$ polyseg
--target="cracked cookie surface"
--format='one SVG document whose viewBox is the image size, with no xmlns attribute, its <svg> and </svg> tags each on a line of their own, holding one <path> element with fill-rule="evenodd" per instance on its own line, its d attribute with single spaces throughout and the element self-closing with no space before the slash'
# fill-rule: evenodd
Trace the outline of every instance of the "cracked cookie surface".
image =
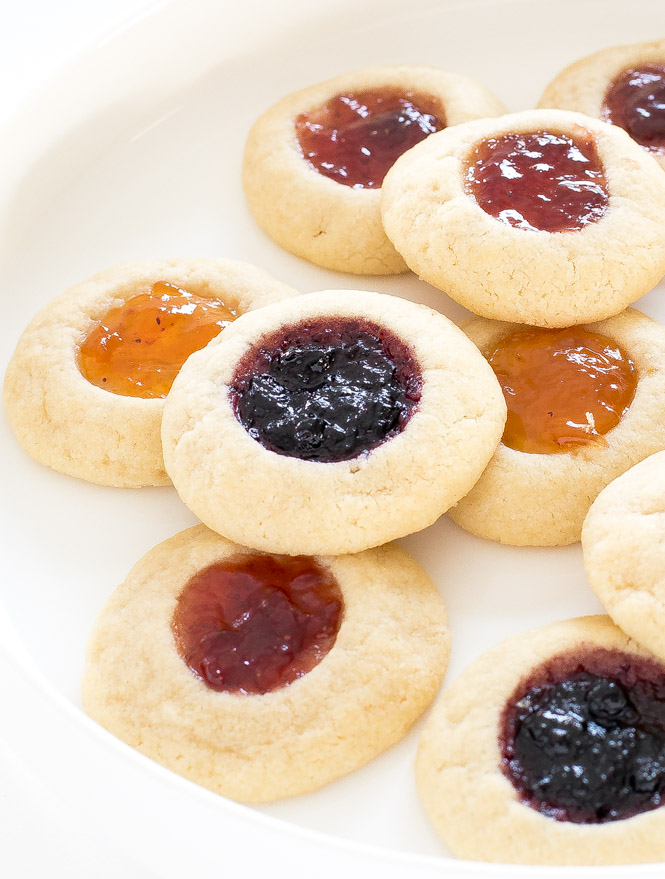
<svg viewBox="0 0 665 879">
<path fill-rule="evenodd" d="M 561 110 L 534 110 L 470 122 L 434 134 L 398 159 L 383 181 L 381 209 L 386 232 L 413 272 L 480 316 L 546 327 L 561 327 L 601 320 L 617 313 L 651 289 L 665 273 L 665 178 L 656 162 L 621 129 L 583 115 Z M 532 135 L 535 131 L 592 141 L 604 172 L 609 199 L 602 215 L 579 230 L 551 232 L 526 226 L 520 229 L 485 212 L 468 190 L 469 165 L 479 144 L 515 135 Z M 511 178 L 517 173 L 511 164 L 505 170 Z M 521 189 L 524 180 L 514 177 Z M 539 175 L 539 163 L 532 170 Z"/>
<path fill-rule="evenodd" d="M 390 296 L 360 291 L 324 291 L 307 294 L 241 317 L 203 351 L 192 356 L 178 376 L 166 404 L 162 431 L 166 467 L 182 499 L 209 527 L 240 543 L 271 552 L 333 554 L 360 551 L 421 529 L 432 523 L 474 484 L 495 448 L 505 422 L 505 406 L 498 383 L 488 364 L 462 332 L 447 319 L 429 308 Z M 244 358 L 262 362 L 265 340 L 293 333 L 325 332 L 350 326 L 384 335 L 392 358 L 398 360 L 400 347 L 411 358 L 420 376 L 417 403 L 400 428 L 398 411 L 385 423 L 389 430 L 378 444 L 334 460 L 307 460 L 265 446 L 249 421 L 247 430 L 238 418 L 237 375 Z M 344 402 L 346 391 L 338 378 L 316 374 L 312 383 L 331 382 L 318 404 L 306 389 L 298 389 L 293 397 L 269 375 L 273 397 L 283 401 L 282 413 L 290 409 L 294 427 L 276 425 L 287 441 L 310 447 L 330 435 L 331 449 L 344 449 L 359 425 L 354 413 L 357 402 Z M 336 386 L 349 416 L 326 421 L 316 407 L 329 404 Z M 303 435 L 303 409 L 290 406 L 289 399 L 310 408 Z M 311 363 L 318 369 L 329 360 L 323 349 Z M 258 397 L 259 409 L 267 407 L 263 393 Z M 376 395 L 379 416 L 387 414 Z"/>
</svg>

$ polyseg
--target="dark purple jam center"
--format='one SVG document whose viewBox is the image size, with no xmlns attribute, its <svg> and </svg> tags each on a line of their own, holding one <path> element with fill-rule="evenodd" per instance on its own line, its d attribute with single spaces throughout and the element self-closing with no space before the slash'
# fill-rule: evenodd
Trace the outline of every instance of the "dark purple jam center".
<svg viewBox="0 0 665 879">
<path fill-rule="evenodd" d="M 543 131 L 528 133 L 511 133 L 486 139 L 474 148 L 469 158 L 466 177 L 466 189 L 483 210 L 506 224 L 520 229 L 559 232 L 579 230 L 601 218 L 606 212 L 609 198 L 603 167 L 592 135 L 581 128 L 574 138 L 566 134 Z"/>
<path fill-rule="evenodd" d="M 503 770 L 528 805 L 546 815 L 559 820 L 577 823 L 600 823 L 627 818 L 661 806 L 665 793 L 665 666 L 644 658 L 596 648 L 585 655 L 562 654 L 535 670 L 529 679 L 520 685 L 507 704 L 504 715 L 502 740 Z"/>
<path fill-rule="evenodd" d="M 624 71 L 610 86 L 605 97 L 602 113 L 603 119 L 623 128 L 642 146 L 658 153 L 665 153 L 665 66 L 661 64 L 652 64 Z"/>
<path fill-rule="evenodd" d="M 420 399 L 421 375 L 409 349 L 394 334 L 367 321 L 335 318 L 283 329 L 261 343 L 240 362 L 230 391 L 236 417 L 251 436 L 271 451 L 306 460 L 333 462 L 351 459 L 377 446 L 402 430 Z"/>
<path fill-rule="evenodd" d="M 343 617 L 343 598 L 335 578 L 312 558 L 263 555 L 239 556 L 215 563 L 200 571 L 187 583 L 176 604 L 172 626 L 179 654 L 195 675 L 212 689 L 219 691 L 263 694 L 287 685 L 312 670 L 326 655 L 334 645 Z"/>
</svg>

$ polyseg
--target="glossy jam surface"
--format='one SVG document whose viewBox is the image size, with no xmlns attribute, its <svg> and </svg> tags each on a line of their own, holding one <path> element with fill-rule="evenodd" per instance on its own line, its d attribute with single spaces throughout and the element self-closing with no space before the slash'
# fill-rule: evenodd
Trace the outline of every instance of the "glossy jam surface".
<svg viewBox="0 0 665 879">
<path fill-rule="evenodd" d="M 483 210 L 508 225 L 521 229 L 553 232 L 576 231 L 598 220 L 605 214 L 609 200 L 604 170 L 592 135 L 580 128 L 576 136 L 543 131 L 525 134 L 512 133 L 490 138 L 478 144 L 469 157 L 466 175 L 466 189 Z"/>
<path fill-rule="evenodd" d="M 367 321 L 332 318 L 284 329 L 263 341 L 239 363 L 231 389 L 231 398 L 237 418 L 253 438 L 273 452 L 306 460 L 333 462 L 350 459 L 377 446 L 402 430 L 420 400 L 421 377 L 419 369 L 406 345 L 390 332 Z"/>
<path fill-rule="evenodd" d="M 613 339 L 577 327 L 563 330 L 521 329 L 502 339 L 488 359 L 502 387 L 509 412 L 503 438 L 503 444 L 519 451 L 544 454 L 568 451 L 578 446 L 603 442 L 603 436 L 616 425 L 632 402 L 637 384 L 637 373 L 633 363 Z"/>
<path fill-rule="evenodd" d="M 137 295 L 121 306 L 110 310 L 79 346 L 78 365 L 83 376 L 94 385 L 119 395 L 147 398 L 165 397 L 184 362 L 192 353 L 202 348 L 236 317 L 236 313 L 218 299 L 205 299 L 165 282 L 156 282 L 149 293 Z"/>
<path fill-rule="evenodd" d="M 213 690 L 237 693 L 263 694 L 285 686 L 312 670 L 333 647 L 343 616 L 343 599 L 338 585 L 332 574 L 311 558 L 263 555 L 248 555 L 235 557 L 212 565 L 196 574 L 185 587 L 178 599 L 172 626 L 179 654 L 195 675 Z"/>
<path fill-rule="evenodd" d="M 507 704 L 502 721 L 501 744 L 503 770 L 528 805 L 546 815 L 559 820 L 580 823 L 601 823 L 625 818 L 659 807 L 665 800 L 665 667 L 655 661 L 604 649 L 597 648 L 559 655 L 538 668 L 517 689 Z"/>
<path fill-rule="evenodd" d="M 601 117 L 606 121 L 619 126 L 626 130 L 634 140 L 644 147 L 660 154 L 665 154 L 665 64 L 650 64 L 624 71 L 610 86 L 606 94 Z"/>
<path fill-rule="evenodd" d="M 387 171 L 402 154 L 432 133 L 445 127 L 443 110 L 436 98 L 400 91 L 392 87 L 338 95 L 314 111 L 297 116 L 295 123 L 297 138 L 303 155 L 318 172 L 339 183 L 355 188 L 380 188 Z"/>
</svg>

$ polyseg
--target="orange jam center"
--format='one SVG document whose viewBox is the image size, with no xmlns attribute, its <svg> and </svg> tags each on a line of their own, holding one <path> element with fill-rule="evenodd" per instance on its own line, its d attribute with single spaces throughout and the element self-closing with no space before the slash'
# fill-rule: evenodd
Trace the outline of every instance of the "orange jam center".
<svg viewBox="0 0 665 879">
<path fill-rule="evenodd" d="M 238 315 L 219 299 L 204 299 L 174 285 L 164 282 L 156 282 L 149 293 L 137 295 L 118 307 L 110 310 L 80 345 L 78 363 L 81 373 L 92 384 L 119 395 L 147 398 L 166 397 L 177 374 L 190 354 L 202 348 Z"/>
<path fill-rule="evenodd" d="M 502 387 L 508 408 L 508 416 L 503 439 L 504 444 L 518 451 L 544 454 L 568 451 L 579 446 L 601 442 L 603 435 L 615 427 L 633 400 L 637 382 L 636 367 L 613 339 L 578 328 L 559 330 L 519 330 L 501 340 L 488 359 Z"/>
</svg>

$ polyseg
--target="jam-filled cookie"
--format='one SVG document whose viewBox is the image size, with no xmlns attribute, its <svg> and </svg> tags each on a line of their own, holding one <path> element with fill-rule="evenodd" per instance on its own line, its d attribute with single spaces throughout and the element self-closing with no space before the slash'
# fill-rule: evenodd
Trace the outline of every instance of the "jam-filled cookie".
<svg viewBox="0 0 665 879">
<path fill-rule="evenodd" d="M 617 313 L 655 286 L 665 271 L 665 177 L 656 162 L 620 129 L 583 115 L 559 110 L 534 110 L 471 122 L 437 133 L 400 158 L 386 176 L 382 190 L 382 213 L 386 232 L 413 271 L 475 313 L 485 317 L 549 327 L 559 327 L 600 320 Z"/>
<path fill-rule="evenodd" d="M 563 545 L 579 540 L 583 521 L 592 501 L 607 484 L 641 459 L 665 447 L 665 327 L 633 309 L 597 324 L 557 330 L 544 329 L 476 319 L 464 328 L 489 361 L 503 389 L 509 412 L 503 439 L 486 470 L 471 491 L 449 513 L 464 529 L 483 537 L 514 545 Z"/>
<path fill-rule="evenodd" d="M 633 638 L 660 657 L 665 657 L 665 452 L 659 452 L 636 465 L 606 487 L 591 506 L 582 530 L 582 546 L 588 579 L 597 596 L 615 622 Z"/>
<path fill-rule="evenodd" d="M 435 696 L 448 662 L 449 640 L 446 612 L 438 592 L 421 567 L 397 546 L 386 546 L 357 555 L 332 558 L 262 555 L 227 541 L 200 525 L 181 533 L 150 551 L 136 566 L 102 612 L 89 642 L 82 695 L 86 711 L 107 729 L 148 756 L 201 785 L 239 801 L 260 802 L 307 793 L 359 767 L 398 741 Z"/>
<path fill-rule="evenodd" d="M 66 291 L 38 313 L 21 337 L 5 376 L 4 399 L 9 421 L 21 444 L 32 457 L 56 470 L 100 484 L 128 487 L 169 484 L 162 457 L 160 427 L 164 398 L 183 362 L 244 312 L 295 295 L 295 291 L 255 267 L 225 259 L 176 259 L 129 262 L 102 272 Z"/>
<path fill-rule="evenodd" d="M 504 427 L 505 407 L 500 388 L 488 364 L 461 330 L 441 315 L 424 306 L 383 294 L 335 290 L 304 295 L 242 316 L 205 350 L 193 355 L 181 371 L 166 402 L 162 430 L 165 466 L 184 503 L 208 526 L 236 542 L 271 552 L 335 554 L 360 551 L 421 529 L 432 523 L 474 484 L 495 449 Z"/>
<path fill-rule="evenodd" d="M 348 73 L 287 96 L 261 116 L 250 132 L 245 150 L 243 178 L 248 205 L 260 226 L 284 248 L 323 267 L 360 274 L 391 274 L 406 271 L 406 265 L 384 234 L 379 211 L 380 190 L 386 171 L 401 154 L 434 132 L 465 121 L 506 112 L 502 104 L 486 89 L 465 76 L 432 68 L 430 67 L 374 67 Z"/>
<path fill-rule="evenodd" d="M 539 103 L 539 107 L 564 109 L 581 112 L 621 127 L 665 168 L 665 40 L 654 41 L 608 48 L 577 61 L 566 68 L 547 86 Z"/>
<path fill-rule="evenodd" d="M 421 801 L 438 832 L 456 855 L 474 860 L 535 864 L 617 864 L 664 860 L 665 854 L 665 665 L 629 638 L 604 615 L 569 620 L 511 638 L 483 654 L 442 694 L 423 732 L 415 767 Z"/>
</svg>

